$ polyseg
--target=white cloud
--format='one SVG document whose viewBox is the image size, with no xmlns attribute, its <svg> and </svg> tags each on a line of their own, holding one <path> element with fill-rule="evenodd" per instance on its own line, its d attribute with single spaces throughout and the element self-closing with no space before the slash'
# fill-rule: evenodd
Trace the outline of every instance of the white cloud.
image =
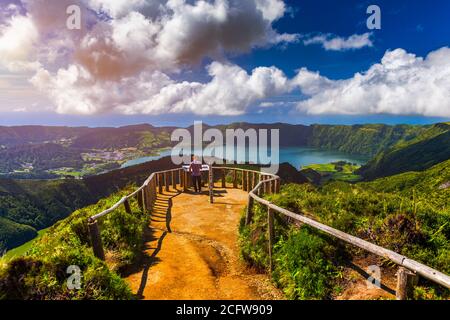
<svg viewBox="0 0 450 320">
<path fill-rule="evenodd" d="M 298 35 L 279 34 L 272 27 L 272 23 L 284 15 L 285 6 L 282 0 L 224 0 L 196 1 L 170 0 L 146 1 L 142 0 L 124 1 L 86 0 L 88 6 L 99 13 L 106 13 L 110 18 L 93 20 L 89 17 L 91 26 L 73 34 L 62 30 L 60 38 L 48 32 L 51 23 L 63 23 L 51 18 L 62 12 L 66 1 L 46 0 L 57 4 L 54 8 L 47 2 L 48 12 L 30 0 L 25 0 L 36 25 L 46 36 L 46 45 L 38 49 L 40 60 L 45 62 L 30 82 L 49 96 L 56 105 L 56 110 L 61 113 L 79 113 L 86 114 L 108 112 L 138 113 L 189 112 L 204 114 L 241 114 L 250 103 L 279 91 L 278 82 L 285 78 L 281 71 L 270 68 L 258 68 L 250 75 L 240 68 L 226 63 L 213 63 L 207 68 L 212 79 L 210 83 L 182 82 L 172 80 L 173 75 L 199 65 L 202 60 L 208 57 L 214 60 L 225 61 L 227 53 L 238 53 L 251 51 L 255 47 L 294 42 L 298 40 Z M 69 63 L 64 64 L 59 56 L 64 56 Z M 52 62 L 62 67 L 50 68 Z"/>
<path fill-rule="evenodd" d="M 132 11 L 142 10 L 144 8 L 151 5 L 153 3 L 157 3 L 162 1 L 156 1 L 134 0 L 113 0 L 115 1 L 107 0 L 89 0 L 88 3 L 92 9 L 98 12 L 104 12 L 114 19 L 122 17 Z"/>
<path fill-rule="evenodd" d="M 68 114 L 90 114 L 111 112 L 129 114 L 193 113 L 198 114 L 238 115 L 246 112 L 250 106 L 258 105 L 262 108 L 281 107 L 281 103 L 271 103 L 266 100 L 300 89 L 306 98 L 297 105 L 298 111 L 313 114 L 365 114 L 372 113 L 413 114 L 450 117 L 450 49 L 444 48 L 431 53 L 424 59 L 399 49 L 387 52 L 380 63 L 374 65 L 364 73 L 357 73 L 351 79 L 332 80 L 303 68 L 290 80 L 276 67 L 260 67 L 249 72 L 226 61 L 227 54 L 245 52 L 257 47 L 298 41 L 300 36 L 293 34 L 279 34 L 271 25 L 287 11 L 282 0 L 203 0 L 195 1 L 173 0 L 141 0 L 125 1 L 83 0 L 75 3 L 87 4 L 89 8 L 108 15 L 107 19 L 97 17 L 85 8 L 87 15 L 83 29 L 79 32 L 69 32 L 58 25 L 64 22 L 60 15 L 69 0 L 25 0 L 27 12 L 21 15 L 15 8 L 3 24 L 0 33 L 0 64 L 11 70 L 35 70 L 30 82 L 52 101 L 57 112 Z M 330 35 L 324 35 L 302 40 L 307 44 L 318 43 L 328 50 L 349 50 L 373 45 L 370 33 L 343 38 Z M 200 66 L 206 57 L 213 60 L 206 69 L 210 81 L 202 82 L 177 80 L 183 78 L 184 72 Z M 48 3 L 43 11 L 42 1 Z"/>
<path fill-rule="evenodd" d="M 207 68 L 212 80 L 208 83 L 190 82 L 176 82 L 161 72 L 144 72 L 138 78 L 134 77 L 125 78 L 120 81 L 98 82 L 85 70 L 74 64 L 67 69 L 58 71 L 57 75 L 52 75 L 45 70 L 41 69 L 32 80 L 33 84 L 49 95 L 58 107 L 57 111 L 61 113 L 91 114 L 109 111 L 127 114 L 138 114 L 186 113 L 203 114 L 236 115 L 243 114 L 248 106 L 262 99 L 291 91 L 289 81 L 281 71 L 275 68 L 255 68 L 250 75 L 238 66 L 214 62 Z"/>
<path fill-rule="evenodd" d="M 132 76 L 116 81 L 99 81 L 83 68 L 74 65 L 53 75 L 42 69 L 33 79 L 34 84 L 49 95 L 58 106 L 58 112 L 90 114 L 110 111 L 127 114 L 192 113 L 196 114 L 239 115 L 245 113 L 249 106 L 258 104 L 265 108 L 282 106 L 278 103 L 260 102 L 291 92 L 298 87 L 307 98 L 296 105 L 300 112 L 311 114 L 389 114 L 437 116 L 450 117 L 450 48 L 443 48 L 429 54 L 425 59 L 409 54 L 402 49 L 387 52 L 380 63 L 374 65 L 364 73 L 356 73 L 353 78 L 342 80 L 332 80 L 304 68 L 300 70 L 294 78 L 288 79 L 280 69 L 263 67 L 255 68 L 250 74 L 236 65 L 214 62 L 207 68 L 212 80 L 206 83 L 194 82 L 177 82 L 164 73 L 157 71 L 142 72 L 139 77 Z"/>
<path fill-rule="evenodd" d="M 372 47 L 373 43 L 371 39 L 372 33 L 365 33 L 360 35 L 356 34 L 350 36 L 346 38 L 337 36 L 330 34 L 322 34 L 315 36 L 311 38 L 307 38 L 303 41 L 305 45 L 317 44 L 321 44 L 324 49 L 332 51 L 340 51 L 360 49 L 366 47 Z"/>
<path fill-rule="evenodd" d="M 28 71 L 36 69 L 39 65 L 34 54 L 33 48 L 38 39 L 38 32 L 29 16 L 13 15 L 4 25 L 0 25 L 0 65 L 4 65 L 9 71 Z"/>
<path fill-rule="evenodd" d="M 346 114 L 350 115 L 363 114 L 375 114 L 418 115 L 444 117 L 450 117 L 450 49 L 445 47 L 431 53 L 424 59 L 408 53 L 402 49 L 386 52 L 381 62 L 374 65 L 364 73 L 357 73 L 350 79 L 334 81 L 303 69 L 294 81 L 309 98 L 298 104 L 298 110 L 310 114 Z"/>
<path fill-rule="evenodd" d="M 277 101 L 273 102 L 271 101 L 267 101 L 259 104 L 259 107 L 262 108 L 279 108 L 291 106 L 296 104 L 295 102 L 291 101 Z"/>
</svg>

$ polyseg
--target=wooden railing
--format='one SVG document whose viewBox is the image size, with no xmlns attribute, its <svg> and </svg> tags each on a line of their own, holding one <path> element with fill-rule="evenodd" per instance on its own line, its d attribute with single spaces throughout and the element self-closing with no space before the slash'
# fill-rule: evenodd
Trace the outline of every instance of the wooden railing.
<svg viewBox="0 0 450 320">
<path fill-rule="evenodd" d="M 398 265 L 396 296 L 399 300 L 407 299 L 411 295 L 412 289 L 417 282 L 419 276 L 450 289 L 450 277 L 447 275 L 402 255 L 318 222 L 305 216 L 291 212 L 272 203 L 262 197 L 267 194 L 280 193 L 280 177 L 276 175 L 259 171 L 227 167 L 212 167 L 209 173 L 209 181 L 210 201 L 213 202 L 214 198 L 213 192 L 215 171 L 220 173 L 221 187 L 226 188 L 226 180 L 227 172 L 232 172 L 232 188 L 239 188 L 249 193 L 246 214 L 246 225 L 252 223 L 255 202 L 267 208 L 269 253 L 269 270 L 273 269 L 272 253 L 274 242 L 274 214 L 278 213 L 300 223 L 305 224 L 324 233 L 371 253 L 389 260 Z M 101 259 L 105 258 L 97 222 L 102 217 L 124 205 L 126 211 L 131 213 L 129 199 L 136 197 L 141 211 L 151 212 L 157 197 L 157 193 L 169 191 L 171 183 L 175 190 L 178 183 L 184 192 L 189 187 L 189 176 L 182 168 L 152 173 L 140 188 L 131 194 L 123 198 L 112 207 L 100 213 L 89 218 L 89 228 L 94 254 Z"/>
<path fill-rule="evenodd" d="M 154 207 L 158 192 L 161 194 L 165 191 L 169 191 L 170 185 L 175 189 L 178 184 L 186 191 L 189 184 L 189 178 L 186 172 L 181 168 L 152 173 L 143 184 L 142 186 L 132 193 L 124 197 L 110 208 L 100 213 L 90 217 L 88 221 L 88 226 L 92 245 L 95 256 L 105 261 L 105 256 L 102 241 L 100 234 L 100 228 L 98 222 L 101 218 L 116 210 L 123 205 L 127 213 L 131 213 L 130 199 L 136 198 L 139 208 L 142 212 L 151 213 Z"/>
</svg>

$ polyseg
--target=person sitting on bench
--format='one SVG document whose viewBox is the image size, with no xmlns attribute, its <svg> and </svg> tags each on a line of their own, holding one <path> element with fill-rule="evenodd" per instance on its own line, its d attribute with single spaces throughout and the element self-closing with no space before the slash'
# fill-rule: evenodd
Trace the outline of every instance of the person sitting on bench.
<svg viewBox="0 0 450 320">
<path fill-rule="evenodd" d="M 191 172 L 195 193 L 201 193 L 202 182 L 201 181 L 201 175 L 202 163 L 198 160 L 196 156 L 193 156 L 192 159 L 193 159 L 189 167 L 189 172 Z"/>
</svg>

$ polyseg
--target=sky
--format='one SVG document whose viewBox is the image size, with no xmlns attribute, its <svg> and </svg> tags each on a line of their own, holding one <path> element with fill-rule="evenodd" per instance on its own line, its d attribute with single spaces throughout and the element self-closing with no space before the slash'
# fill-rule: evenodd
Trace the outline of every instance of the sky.
<svg viewBox="0 0 450 320">
<path fill-rule="evenodd" d="M 28 124 L 55 125 L 118 126 L 139 123 L 188 126 L 198 119 L 213 124 L 241 121 L 264 122 L 351 124 L 359 123 L 424 124 L 450 120 L 450 2 L 446 0 L 419 1 L 251 0 L 0 0 L 0 125 L 23 125 Z M 368 29 L 367 20 L 373 15 L 366 10 L 374 4 L 380 9 L 380 29 Z"/>
</svg>

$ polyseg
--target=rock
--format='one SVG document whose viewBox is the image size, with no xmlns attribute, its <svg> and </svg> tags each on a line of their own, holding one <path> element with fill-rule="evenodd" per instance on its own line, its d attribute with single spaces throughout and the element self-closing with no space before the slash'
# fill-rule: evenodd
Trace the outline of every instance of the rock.
<svg viewBox="0 0 450 320">
<path fill-rule="evenodd" d="M 450 181 L 449 181 L 445 183 L 440 186 L 439 189 L 443 190 L 449 188 L 450 188 Z"/>
</svg>

